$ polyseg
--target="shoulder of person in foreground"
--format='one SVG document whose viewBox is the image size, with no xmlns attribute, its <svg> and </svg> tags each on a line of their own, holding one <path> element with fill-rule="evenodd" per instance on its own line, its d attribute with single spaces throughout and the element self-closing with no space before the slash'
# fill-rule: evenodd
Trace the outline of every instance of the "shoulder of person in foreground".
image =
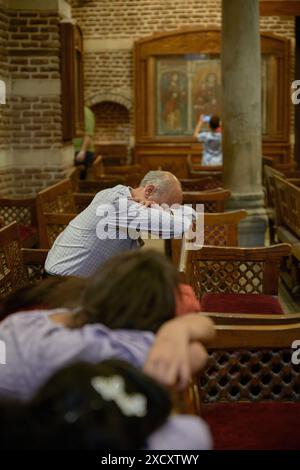
<svg viewBox="0 0 300 470">
<path fill-rule="evenodd" d="M 212 437 L 208 425 L 199 417 L 191 415 L 185 415 L 174 415 L 169 418 L 166 423 L 148 438 L 147 447 L 150 450 L 208 450 L 212 449 Z"/>
</svg>

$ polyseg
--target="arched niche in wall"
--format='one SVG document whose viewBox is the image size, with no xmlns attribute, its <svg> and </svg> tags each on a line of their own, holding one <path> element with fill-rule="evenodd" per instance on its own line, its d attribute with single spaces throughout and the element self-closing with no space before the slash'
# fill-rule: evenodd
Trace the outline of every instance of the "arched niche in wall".
<svg viewBox="0 0 300 470">
<path fill-rule="evenodd" d="M 196 143 L 192 137 L 197 118 L 201 114 L 221 113 L 221 64 L 220 60 L 221 44 L 221 32 L 217 29 L 193 29 L 195 28 L 154 35 L 135 42 L 134 51 L 135 64 L 134 71 L 136 159 L 140 161 L 145 171 L 154 168 L 168 169 L 183 177 L 187 175 L 186 155 L 201 155 L 201 144 Z M 261 33 L 262 67 L 262 116 L 263 138 L 263 155 L 270 156 L 282 162 L 288 161 L 290 157 L 289 135 L 290 131 L 290 93 L 289 40 L 267 33 Z"/>
<path fill-rule="evenodd" d="M 96 154 L 101 154 L 105 159 L 107 164 L 120 163 L 128 163 L 131 159 L 130 146 L 132 126 L 131 121 L 131 102 L 124 96 L 107 93 L 94 95 L 87 100 L 86 104 L 91 108 L 94 113 L 96 122 L 94 138 L 96 151 Z"/>
</svg>

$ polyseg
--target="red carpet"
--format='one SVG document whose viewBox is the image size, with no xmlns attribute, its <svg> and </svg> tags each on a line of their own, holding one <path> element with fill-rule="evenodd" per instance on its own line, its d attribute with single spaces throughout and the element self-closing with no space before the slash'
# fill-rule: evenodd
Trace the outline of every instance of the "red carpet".
<svg viewBox="0 0 300 470">
<path fill-rule="evenodd" d="M 215 450 L 300 450 L 300 403 L 259 403 L 229 403 L 203 404 L 202 412 L 202 416 L 210 427 L 213 435 Z"/>
</svg>

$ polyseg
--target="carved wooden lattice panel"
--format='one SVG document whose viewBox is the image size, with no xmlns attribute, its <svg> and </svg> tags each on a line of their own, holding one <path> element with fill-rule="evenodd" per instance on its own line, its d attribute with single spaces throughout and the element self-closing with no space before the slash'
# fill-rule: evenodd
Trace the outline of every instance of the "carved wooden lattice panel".
<svg viewBox="0 0 300 470">
<path fill-rule="evenodd" d="M 85 210 L 88 204 L 83 202 L 76 202 L 76 213 L 78 214 L 84 210 Z"/>
<path fill-rule="evenodd" d="M 255 351 L 251 350 L 237 351 L 215 351 L 210 353 L 207 366 L 200 379 L 200 389 L 203 402 L 213 402 L 275 400 L 300 401 L 300 365 L 294 365 L 291 361 L 291 349 L 285 350 L 259 350 Z"/>
<path fill-rule="evenodd" d="M 71 188 L 70 190 L 63 194 L 59 196 L 60 206 L 62 214 L 63 213 L 70 213 L 74 212 L 74 207 L 73 194 Z"/>
<path fill-rule="evenodd" d="M 52 225 L 47 225 L 47 234 L 50 245 L 51 247 L 60 233 L 65 229 L 67 225 L 65 224 L 50 224 Z"/>
<path fill-rule="evenodd" d="M 3 249 L 1 249 L 0 252 L 0 279 L 3 279 L 5 275 L 7 275 L 9 272 L 9 268 L 7 263 L 7 259 L 5 255 L 5 253 Z"/>
<path fill-rule="evenodd" d="M 60 213 L 60 209 L 58 200 L 56 199 L 52 200 L 46 202 L 43 202 L 43 211 L 45 212 L 56 213 Z"/>
<path fill-rule="evenodd" d="M 0 285 L 0 297 L 4 297 L 5 296 L 10 292 L 13 290 L 12 283 L 9 281 L 5 282 L 2 282 Z"/>
<path fill-rule="evenodd" d="M 67 190 L 64 194 L 60 194 L 58 195 L 54 198 L 48 201 L 43 201 L 43 212 L 58 213 L 73 213 L 74 211 L 73 195 L 71 190 Z"/>
<path fill-rule="evenodd" d="M 8 205 L 10 206 L 1 205 L 0 208 L 0 216 L 4 219 L 5 225 L 7 225 L 15 221 L 19 223 L 19 224 L 30 225 L 32 224 L 31 215 L 31 209 L 30 207 L 22 206 L 14 206 Z"/>
<path fill-rule="evenodd" d="M 217 178 L 212 177 L 212 179 L 208 184 L 207 182 L 206 189 L 214 189 L 222 187 L 223 184 L 221 180 L 216 177 Z"/>
<path fill-rule="evenodd" d="M 250 261 L 203 261 L 196 259 L 191 261 L 190 282 L 195 291 L 201 297 L 204 293 L 213 292 L 217 292 L 224 293 L 228 292 L 235 293 L 249 293 L 258 294 L 263 293 L 263 263 Z"/>
<path fill-rule="evenodd" d="M 206 245 L 221 246 L 228 246 L 228 240 L 229 236 L 228 231 L 228 226 L 223 224 L 224 225 L 218 224 L 215 224 L 211 225 L 205 225 L 204 228 L 204 240 Z"/>
<path fill-rule="evenodd" d="M 27 273 L 23 265 L 19 248 L 18 240 L 12 240 L 8 243 L 0 251 L 0 296 L 6 295 L 13 290 L 20 288 L 28 284 L 28 278 Z"/>
<path fill-rule="evenodd" d="M 211 213 L 218 212 L 218 210 L 217 203 L 214 201 L 205 201 L 204 204 L 204 208 L 205 212 Z"/>
<path fill-rule="evenodd" d="M 28 284 L 27 273 L 22 261 L 19 244 L 17 240 L 12 240 L 6 247 L 5 251 L 6 253 L 8 265 L 13 267 L 12 272 L 12 280 L 14 289 L 20 288 Z"/>
</svg>

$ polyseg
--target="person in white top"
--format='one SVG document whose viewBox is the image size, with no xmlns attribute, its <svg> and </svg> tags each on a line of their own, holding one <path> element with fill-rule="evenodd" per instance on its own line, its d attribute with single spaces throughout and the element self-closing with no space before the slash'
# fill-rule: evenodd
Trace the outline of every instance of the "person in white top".
<svg viewBox="0 0 300 470">
<path fill-rule="evenodd" d="M 220 124 L 220 117 L 216 115 L 208 116 L 201 115 L 194 131 L 194 136 L 198 141 L 203 143 L 204 145 L 202 160 L 202 166 L 210 165 L 215 166 L 222 165 L 222 134 Z M 209 130 L 202 130 L 202 129 L 206 122 L 209 124 Z"/>
</svg>

